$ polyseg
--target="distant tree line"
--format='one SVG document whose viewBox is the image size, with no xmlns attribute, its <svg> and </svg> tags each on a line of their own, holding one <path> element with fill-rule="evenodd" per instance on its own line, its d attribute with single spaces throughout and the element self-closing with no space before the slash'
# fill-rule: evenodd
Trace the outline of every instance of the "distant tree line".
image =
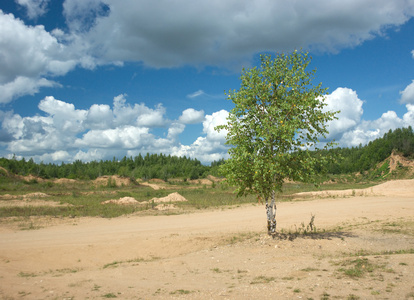
<svg viewBox="0 0 414 300">
<path fill-rule="evenodd" d="M 204 165 L 196 159 L 159 154 L 148 154 L 144 156 L 140 154 L 135 157 L 125 157 L 118 161 L 115 157 L 112 160 L 84 162 L 77 160 L 72 163 L 66 163 L 56 164 L 35 163 L 33 159 L 25 160 L 24 158 L 20 160 L 12 159 L 0 158 L 0 165 L 11 173 L 25 176 L 30 174 L 36 176 L 47 179 L 58 178 L 83 179 L 93 179 L 105 175 L 118 175 L 123 177 L 140 178 L 145 180 L 154 178 L 158 178 L 166 180 L 170 178 L 185 178 L 194 179 L 203 178 L 210 174 L 217 174 L 216 168 L 221 162 L 214 162 L 209 166 Z"/>
<path fill-rule="evenodd" d="M 407 158 L 414 159 L 414 133 L 412 127 L 410 126 L 407 128 L 398 128 L 393 131 L 391 130 L 382 137 L 368 143 L 367 145 L 363 146 L 361 144 L 357 147 L 347 148 L 338 148 L 330 149 L 330 151 L 340 158 L 336 163 L 331 163 L 328 167 L 328 172 L 332 174 L 343 174 L 361 172 L 367 171 L 375 167 L 379 163 L 383 161 L 390 156 L 393 151 Z"/>
<path fill-rule="evenodd" d="M 218 166 L 226 161 L 223 159 L 212 162 L 210 166 L 204 165 L 196 159 L 159 154 L 147 154 L 143 157 L 141 154 L 135 157 L 125 157 L 120 160 L 115 159 L 87 162 L 77 160 L 72 163 L 53 164 L 35 163 L 33 159 L 25 160 L 24 158 L 20 160 L 14 159 L 0 158 L 0 165 L 11 173 L 25 176 L 29 174 L 47 179 L 58 178 L 85 179 L 95 179 L 100 176 L 107 175 L 116 175 L 138 179 L 146 179 L 158 178 L 166 180 L 170 178 L 184 178 L 195 179 L 204 178 L 208 175 L 219 176 Z M 373 168 L 391 155 L 392 150 L 410 159 L 414 159 L 414 133 L 412 127 L 404 128 L 399 128 L 393 131 L 391 130 L 382 137 L 370 142 L 364 146 L 345 148 L 340 147 L 322 151 L 314 152 L 313 155 L 320 156 L 326 155 L 328 150 L 339 158 L 336 162 L 331 162 L 328 166 L 328 173 L 335 174 L 343 174 L 359 172 L 363 172 Z"/>
</svg>

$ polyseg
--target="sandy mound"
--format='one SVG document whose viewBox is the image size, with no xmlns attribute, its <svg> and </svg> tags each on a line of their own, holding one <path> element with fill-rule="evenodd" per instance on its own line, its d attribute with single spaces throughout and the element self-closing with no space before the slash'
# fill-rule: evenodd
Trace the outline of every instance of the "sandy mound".
<svg viewBox="0 0 414 300">
<path fill-rule="evenodd" d="M 160 204 L 153 208 L 156 210 L 164 211 L 165 210 L 172 210 L 177 209 L 175 205 L 173 204 Z"/>
<path fill-rule="evenodd" d="M 131 205 L 138 204 L 138 201 L 131 197 L 125 197 L 118 199 L 119 200 L 114 199 L 101 202 L 101 204 L 110 204 L 127 205 Z"/>
<path fill-rule="evenodd" d="M 115 175 L 111 176 L 103 176 L 99 177 L 93 181 L 95 185 L 95 186 L 99 186 L 104 185 L 102 186 L 107 186 L 110 181 L 112 183 L 110 184 L 114 184 L 117 186 L 123 186 L 121 185 L 127 186 L 131 184 L 131 182 L 130 178 L 125 178 Z"/>
<path fill-rule="evenodd" d="M 33 175 L 23 176 L 18 175 L 17 177 L 25 181 L 31 182 L 29 181 L 45 182 L 46 180 L 40 177 L 34 176 Z"/>
<path fill-rule="evenodd" d="M 160 184 L 165 183 L 165 181 L 161 179 L 155 178 L 148 180 L 149 183 L 162 183 Z"/>
<path fill-rule="evenodd" d="M 389 164 L 390 172 L 391 172 L 397 169 L 399 165 L 402 165 L 404 167 L 408 167 L 409 171 L 409 174 L 413 174 L 414 172 L 414 161 L 408 159 L 402 156 L 397 154 L 394 152 L 393 151 L 391 155 L 389 158 Z"/>
<path fill-rule="evenodd" d="M 49 197 L 49 195 L 44 193 L 38 192 L 34 192 L 36 193 L 30 193 L 23 196 L 24 199 L 36 198 L 40 198 Z"/>
<path fill-rule="evenodd" d="M 78 181 L 74 179 L 63 178 L 59 178 L 61 179 L 55 179 L 53 182 L 57 184 L 62 184 L 75 183 Z"/>
<path fill-rule="evenodd" d="M 208 175 L 207 178 L 208 179 L 211 181 L 216 182 L 220 182 L 225 180 L 225 178 L 220 178 L 210 175 Z"/>
<path fill-rule="evenodd" d="M 172 193 L 165 197 L 159 198 L 154 198 L 150 200 L 150 202 L 159 203 L 179 202 L 189 201 L 178 193 L 176 192 L 174 193 Z"/>
<path fill-rule="evenodd" d="M 155 190 L 165 189 L 164 187 L 160 186 L 157 184 L 153 184 L 146 182 L 142 182 L 139 184 L 150 187 Z"/>
<path fill-rule="evenodd" d="M 193 180 L 190 180 L 190 183 L 193 184 L 211 185 L 212 185 L 212 181 L 208 179 L 197 179 Z"/>
<path fill-rule="evenodd" d="M 10 176 L 9 175 L 9 174 L 7 170 L 5 168 L 1 167 L 0 168 L 0 175 Z"/>
<path fill-rule="evenodd" d="M 24 195 L 12 195 L 8 194 L 0 195 L 0 199 L 18 199 L 20 198 L 26 200 L 36 198 L 42 198 L 49 197 L 49 195 L 44 193 L 38 192 L 34 192 L 36 193 L 31 193 Z"/>
<path fill-rule="evenodd" d="M 337 190 L 330 190 L 313 192 L 309 192 L 297 193 L 293 195 L 296 198 L 319 198 L 336 197 L 359 196 L 370 196 L 374 195 L 383 196 L 405 196 L 409 197 L 414 195 L 414 182 L 413 178 L 408 180 L 398 180 L 388 181 L 384 183 L 369 188 L 361 189 Z"/>
</svg>

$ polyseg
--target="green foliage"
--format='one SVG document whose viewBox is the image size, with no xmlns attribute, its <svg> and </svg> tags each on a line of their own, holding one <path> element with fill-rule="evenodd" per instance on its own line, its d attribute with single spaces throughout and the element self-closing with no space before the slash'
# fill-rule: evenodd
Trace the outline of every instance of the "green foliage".
<svg viewBox="0 0 414 300">
<path fill-rule="evenodd" d="M 329 153 L 343 158 L 339 161 L 328 165 L 328 172 L 334 174 L 341 174 L 361 172 L 362 173 L 374 168 L 379 163 L 383 161 L 390 156 L 393 150 L 407 158 L 414 158 L 414 132 L 411 126 L 407 128 L 398 128 L 393 131 L 391 130 L 382 137 L 370 142 L 365 146 L 359 145 L 358 147 L 346 148 L 335 148 L 321 153 L 322 156 Z"/>
<path fill-rule="evenodd" d="M 261 55 L 261 68 L 244 69 L 241 76 L 241 88 L 237 91 L 229 91 L 228 98 L 236 105 L 230 112 L 227 125 L 218 126 L 216 130 L 227 130 L 227 144 L 232 146 L 229 150 L 230 158 L 225 164 L 221 165 L 221 170 L 230 184 L 237 186 L 237 192 L 239 196 L 251 193 L 258 194 L 267 199 L 277 191 L 281 191 L 285 179 L 306 182 L 313 182 L 315 171 L 322 171 L 329 157 L 316 154 L 312 155 L 309 151 L 303 149 L 316 147 L 320 136 L 326 137 L 327 132 L 326 123 L 334 118 L 335 113 L 324 111 L 325 104 L 322 98 L 326 91 L 321 84 L 313 86 L 312 82 L 315 72 L 306 70 L 310 62 L 309 54 L 296 51 L 289 55 L 281 54 L 272 59 L 271 55 Z M 332 143 L 328 143 L 325 147 L 326 150 Z"/>
<path fill-rule="evenodd" d="M 84 179 L 86 180 L 95 179 L 100 176 L 107 175 L 118 175 L 123 177 L 140 178 L 145 179 L 160 178 L 166 180 L 179 177 L 195 179 L 205 177 L 208 173 L 210 167 L 203 165 L 196 159 L 159 154 L 148 154 L 144 156 L 139 155 L 134 158 L 130 157 L 125 157 L 120 160 L 113 158 L 114 160 L 85 162 L 78 160 L 70 164 L 61 163 L 60 165 L 53 164 L 35 163 L 31 158 L 28 162 L 23 158 L 23 160 L 0 158 L 0 165 L 13 174 L 26 176 L 31 175 L 47 179 L 56 178 Z M 221 162 L 214 162 L 215 166 Z"/>
</svg>

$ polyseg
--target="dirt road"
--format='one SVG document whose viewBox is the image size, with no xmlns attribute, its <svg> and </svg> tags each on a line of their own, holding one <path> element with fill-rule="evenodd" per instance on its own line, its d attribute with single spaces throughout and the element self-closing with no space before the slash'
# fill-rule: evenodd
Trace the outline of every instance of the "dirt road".
<svg viewBox="0 0 414 300">
<path fill-rule="evenodd" d="M 113 219 L 85 218 L 69 220 L 36 230 L 13 230 L 4 225 L 0 230 L 0 299 L 92 299 L 111 298 L 128 299 L 177 298 L 200 299 L 249 299 L 259 296 L 265 299 L 351 299 L 395 299 L 414 298 L 414 189 L 414 181 L 406 182 L 396 182 L 386 190 L 395 189 L 396 193 L 385 192 L 381 195 L 340 198 L 329 198 L 279 203 L 277 217 L 279 230 L 295 232 L 302 222 L 306 225 L 312 214 L 316 216 L 315 223 L 320 233 L 312 236 L 300 236 L 292 240 L 272 239 L 266 235 L 264 206 L 255 205 L 178 215 L 162 216 L 132 216 Z M 367 273 L 359 277 L 346 275 L 343 270 L 349 268 L 358 257 L 366 264 Z M 395 188 L 399 184 L 405 188 Z"/>
</svg>

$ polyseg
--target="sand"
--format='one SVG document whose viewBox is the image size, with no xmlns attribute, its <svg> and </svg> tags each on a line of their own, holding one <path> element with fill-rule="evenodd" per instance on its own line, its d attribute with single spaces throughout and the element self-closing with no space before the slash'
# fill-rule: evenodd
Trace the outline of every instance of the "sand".
<svg viewBox="0 0 414 300">
<path fill-rule="evenodd" d="M 112 219 L 93 218 L 59 219 L 51 221 L 51 225 L 34 230 L 19 230 L 4 223 L 0 224 L 0 299 L 100 299 L 104 298 L 133 299 L 249 299 L 256 298 L 273 299 L 414 299 L 414 180 L 389 182 L 371 189 L 365 194 L 352 193 L 342 196 L 319 198 L 277 204 L 278 231 L 293 232 L 308 222 L 313 213 L 319 234 L 288 239 L 273 239 L 266 234 L 265 210 L 263 205 L 250 205 L 178 215 L 148 216 L 129 216 Z M 366 262 L 362 269 L 375 265 L 361 277 L 353 278 L 340 271 L 351 267 L 355 260 Z"/>
</svg>

